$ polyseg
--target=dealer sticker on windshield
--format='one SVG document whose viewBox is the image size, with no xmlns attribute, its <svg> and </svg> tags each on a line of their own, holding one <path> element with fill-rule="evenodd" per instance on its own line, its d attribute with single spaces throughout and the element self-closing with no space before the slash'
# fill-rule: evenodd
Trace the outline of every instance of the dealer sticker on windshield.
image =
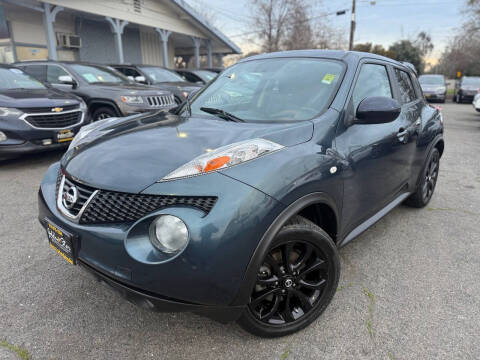
<svg viewBox="0 0 480 360">
<path fill-rule="evenodd" d="M 327 74 L 323 77 L 322 82 L 322 83 L 329 84 L 331 84 L 334 80 L 336 76 L 337 75 L 331 74 Z"/>
</svg>

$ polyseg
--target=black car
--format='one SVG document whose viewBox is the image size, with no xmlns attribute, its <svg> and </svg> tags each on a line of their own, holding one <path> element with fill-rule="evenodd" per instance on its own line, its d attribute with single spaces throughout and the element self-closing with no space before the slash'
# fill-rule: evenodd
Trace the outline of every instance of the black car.
<svg viewBox="0 0 480 360">
<path fill-rule="evenodd" d="M 174 94 L 176 103 L 179 104 L 185 100 L 190 95 L 202 88 L 200 84 L 191 83 L 187 81 L 175 72 L 160 66 L 146 65 L 128 65 L 122 64 L 120 65 L 109 65 L 113 68 L 129 78 L 137 82 L 153 86 L 157 88 L 168 90 Z"/>
<path fill-rule="evenodd" d="M 438 101 L 444 103 L 446 99 L 447 87 L 446 80 L 444 75 L 438 74 L 425 74 L 420 76 L 418 80 L 420 84 L 424 95 L 427 100 L 432 101 Z"/>
<path fill-rule="evenodd" d="M 176 69 L 175 71 L 180 75 L 184 77 L 189 82 L 203 85 L 208 83 L 217 77 L 218 75 L 217 73 L 212 71 L 200 69 Z"/>
<path fill-rule="evenodd" d="M 472 76 L 464 76 L 456 82 L 455 86 L 455 90 L 454 101 L 458 103 L 462 103 L 462 102 L 466 101 L 471 103 L 476 95 L 479 93 L 480 87 L 480 77 Z"/>
<path fill-rule="evenodd" d="M 110 117 L 126 116 L 131 114 L 155 110 L 167 110 L 176 106 L 173 94 L 169 91 L 152 88 L 146 85 L 138 84 L 105 66 L 96 64 L 74 62 L 42 61 L 31 61 L 14 64 L 18 67 L 40 80 L 48 83 L 54 87 L 78 95 L 87 103 L 90 115 L 94 121 Z"/>
<path fill-rule="evenodd" d="M 434 193 L 444 146 L 442 114 L 425 101 L 414 72 L 402 63 L 373 54 L 352 52 L 312 50 L 266 54 L 242 60 L 229 68 L 175 113 L 142 114 L 122 119 L 107 119 L 82 129 L 60 162 L 51 165 L 44 178 L 39 195 L 39 220 L 46 229 L 50 244 L 71 264 L 78 264 L 118 290 L 129 299 L 146 308 L 167 311 L 192 311 L 224 321 L 237 320 L 247 331 L 267 337 L 286 335 L 306 327 L 325 310 L 336 292 L 340 274 L 339 248 L 350 242 L 401 203 L 420 208 L 428 204 Z M 73 303 L 65 303 L 66 311 L 81 299 L 72 298 Z"/>
<path fill-rule="evenodd" d="M 83 100 L 76 96 L 51 88 L 15 67 L 0 64 L 0 160 L 15 157 L 25 153 L 51 150 L 67 146 L 83 124 L 88 121 L 86 114 L 86 105 Z"/>
</svg>

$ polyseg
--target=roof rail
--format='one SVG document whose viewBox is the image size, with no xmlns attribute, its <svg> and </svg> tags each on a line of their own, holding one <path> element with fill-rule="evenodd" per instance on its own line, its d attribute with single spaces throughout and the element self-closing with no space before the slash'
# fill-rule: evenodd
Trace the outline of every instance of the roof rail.
<svg viewBox="0 0 480 360">
<path fill-rule="evenodd" d="M 402 62 L 401 63 L 412 70 L 415 74 L 416 75 L 418 75 L 418 73 L 414 65 L 408 62 L 404 62 L 406 61 Z"/>
</svg>

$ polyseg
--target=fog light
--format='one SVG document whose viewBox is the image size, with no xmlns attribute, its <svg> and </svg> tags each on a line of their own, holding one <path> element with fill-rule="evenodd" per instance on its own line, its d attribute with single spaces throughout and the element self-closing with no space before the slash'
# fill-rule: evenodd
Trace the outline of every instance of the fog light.
<svg viewBox="0 0 480 360">
<path fill-rule="evenodd" d="M 43 138 L 42 143 L 44 146 L 51 145 L 52 143 L 52 139 L 44 139 Z"/>
<path fill-rule="evenodd" d="M 159 250 L 166 253 L 174 253 L 178 252 L 186 247 L 188 240 L 188 230 L 184 222 L 177 217 L 170 215 L 161 215 L 154 220 L 150 226 L 150 240 L 153 246 L 154 246 Z"/>
<path fill-rule="evenodd" d="M 0 142 L 6 141 L 7 139 L 7 138 L 6 134 L 0 131 Z"/>
</svg>

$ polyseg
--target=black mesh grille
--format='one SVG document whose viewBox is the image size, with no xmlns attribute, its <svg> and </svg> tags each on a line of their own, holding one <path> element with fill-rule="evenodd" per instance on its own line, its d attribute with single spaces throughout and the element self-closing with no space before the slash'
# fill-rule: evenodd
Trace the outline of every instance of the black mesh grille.
<svg viewBox="0 0 480 360">
<path fill-rule="evenodd" d="M 48 113 L 52 112 L 52 108 L 56 108 L 54 107 L 31 107 L 27 108 L 19 108 L 25 113 Z M 69 105 L 60 106 L 63 110 L 61 111 L 67 111 L 76 109 L 80 108 L 78 104 L 73 104 L 75 105 Z"/>
<path fill-rule="evenodd" d="M 76 124 L 80 121 L 82 114 L 80 110 L 76 112 L 64 113 L 58 113 L 50 115 L 29 115 L 24 119 L 32 125 L 39 128 L 62 128 L 70 126 Z"/>
<path fill-rule="evenodd" d="M 82 215 L 80 221 L 83 224 L 93 224 L 135 221 L 153 211 L 170 206 L 189 206 L 197 208 L 208 214 L 214 206 L 217 199 L 216 197 L 194 197 L 174 196 L 134 194 L 106 191 L 100 190 L 94 197 L 88 205 Z"/>
</svg>

